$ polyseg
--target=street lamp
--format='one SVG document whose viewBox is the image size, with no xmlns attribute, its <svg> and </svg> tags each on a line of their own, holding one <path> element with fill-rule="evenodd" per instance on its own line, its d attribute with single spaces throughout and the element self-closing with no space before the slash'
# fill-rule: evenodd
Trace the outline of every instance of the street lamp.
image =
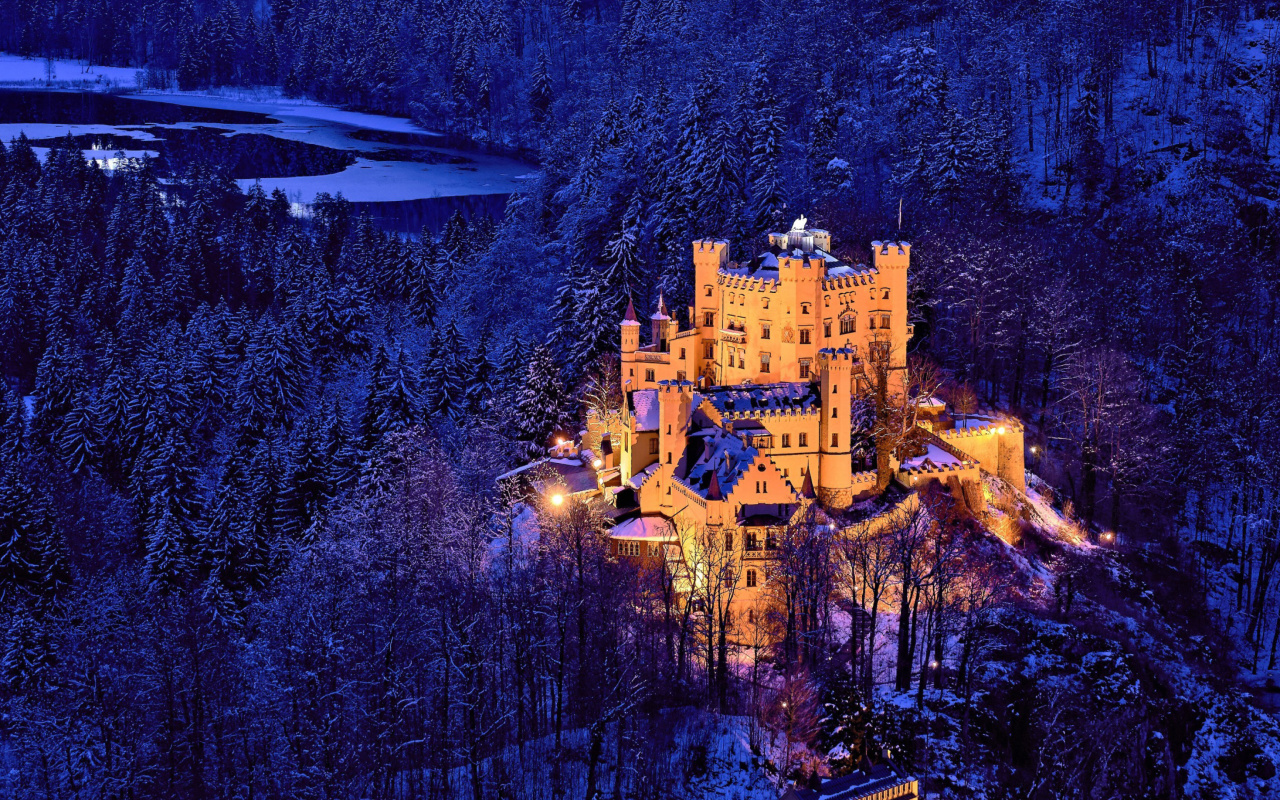
<svg viewBox="0 0 1280 800">
<path fill-rule="evenodd" d="M 593 468 L 599 470 L 603 465 L 603 461 L 598 458 L 593 460 L 592 464 Z"/>
<path fill-rule="evenodd" d="M 550 499 L 552 504 L 557 507 L 562 505 L 564 501 L 564 497 L 561 493 L 557 493 L 552 495 Z"/>
</svg>

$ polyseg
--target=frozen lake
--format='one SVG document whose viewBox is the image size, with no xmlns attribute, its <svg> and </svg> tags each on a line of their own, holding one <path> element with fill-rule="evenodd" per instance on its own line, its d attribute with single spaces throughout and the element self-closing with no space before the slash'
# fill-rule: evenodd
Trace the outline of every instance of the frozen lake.
<svg viewBox="0 0 1280 800">
<path fill-rule="evenodd" d="M 423 129 L 406 119 L 355 112 L 276 97 L 226 97 L 161 93 L 113 94 L 96 91 L 0 88 L 0 139 L 7 142 L 24 132 L 42 156 L 56 139 L 71 135 L 87 156 L 111 169 L 119 157 L 136 158 L 148 155 L 155 159 L 162 175 L 173 177 L 194 166 L 221 168 L 245 190 L 259 182 L 267 192 L 280 188 L 301 212 L 321 193 L 341 194 L 361 212 L 369 211 L 383 228 L 413 233 L 425 226 L 437 230 L 452 213 L 501 215 L 509 195 L 536 176 L 536 166 L 520 160 L 446 147 L 441 135 Z"/>
</svg>

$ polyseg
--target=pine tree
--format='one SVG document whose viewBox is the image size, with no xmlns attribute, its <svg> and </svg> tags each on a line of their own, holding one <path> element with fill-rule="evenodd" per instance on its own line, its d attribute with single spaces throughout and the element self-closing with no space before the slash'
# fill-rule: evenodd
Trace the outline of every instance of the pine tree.
<svg viewBox="0 0 1280 800">
<path fill-rule="evenodd" d="M 488 410 L 495 394 L 493 367 L 489 357 L 491 339 L 488 327 L 482 328 L 466 366 L 465 375 L 466 386 L 464 391 L 466 413 L 473 416 L 480 415 Z"/>
<path fill-rule="evenodd" d="M 400 431 L 414 424 L 418 416 L 418 381 L 416 373 L 401 349 L 387 371 L 384 390 L 377 400 L 379 412 L 376 424 L 380 435 Z"/>
<path fill-rule="evenodd" d="M 529 100 L 530 112 L 535 124 L 542 126 L 550 119 L 550 111 L 554 98 L 550 70 L 550 59 L 546 48 L 542 48 L 539 52 L 529 91 Z"/>
<path fill-rule="evenodd" d="M 515 425 L 517 438 L 522 442 L 522 450 L 526 457 L 533 458 L 544 454 L 548 438 L 561 423 L 568 405 L 568 398 L 552 351 L 544 345 L 539 345 L 531 352 L 523 385 L 517 393 L 515 413 Z"/>
<path fill-rule="evenodd" d="M 616 322 L 621 319 L 629 301 L 637 301 L 641 298 L 644 276 L 639 254 L 640 222 L 642 198 L 634 193 L 620 223 L 620 228 L 606 246 L 603 255 L 606 267 L 600 283 L 595 285 L 602 297 L 601 306 L 606 320 Z"/>
<path fill-rule="evenodd" d="M 366 451 L 373 449 L 381 439 L 381 431 L 379 425 L 380 412 L 379 399 L 384 396 L 389 379 L 390 362 L 384 347 L 379 346 L 371 362 L 369 373 L 369 381 L 365 396 L 365 402 L 359 424 L 359 437 L 362 448 Z"/>
<path fill-rule="evenodd" d="M 423 385 L 424 414 L 431 420 L 441 420 L 453 413 L 457 401 L 461 396 L 459 376 L 459 338 L 456 326 L 451 320 L 444 328 L 437 327 L 433 332 L 428 348 Z"/>
<path fill-rule="evenodd" d="M 748 102 L 750 118 L 747 124 L 751 139 L 748 175 L 750 204 L 748 226 L 748 233 L 758 235 L 780 229 L 785 204 L 778 169 L 781 158 L 785 131 L 779 105 L 769 84 L 768 71 L 762 63 L 756 67 L 750 86 Z"/>
</svg>

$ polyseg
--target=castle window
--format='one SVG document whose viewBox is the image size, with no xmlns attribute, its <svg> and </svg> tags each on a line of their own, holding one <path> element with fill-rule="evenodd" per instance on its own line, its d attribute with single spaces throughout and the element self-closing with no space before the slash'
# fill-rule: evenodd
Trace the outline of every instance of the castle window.
<svg viewBox="0 0 1280 800">
<path fill-rule="evenodd" d="M 713 297 L 713 287 L 710 285 L 705 285 L 705 297 Z"/>
<path fill-rule="evenodd" d="M 802 447 L 807 447 L 807 432 L 802 432 L 798 434 L 798 446 L 804 448 Z"/>
<path fill-rule="evenodd" d="M 789 433 L 784 433 L 781 437 L 781 446 L 788 449 L 791 445 L 791 438 Z"/>
<path fill-rule="evenodd" d="M 734 547 L 734 539 L 732 531 L 726 531 L 725 536 L 725 550 L 729 552 L 733 551 Z"/>
<path fill-rule="evenodd" d="M 645 380 L 648 382 L 655 382 L 655 373 L 654 369 L 646 369 L 645 374 Z"/>
<path fill-rule="evenodd" d="M 801 360 L 799 365 L 800 369 L 800 379 L 806 379 L 810 377 L 810 360 Z"/>
<path fill-rule="evenodd" d="M 755 623 L 755 614 L 754 609 L 748 609 L 748 621 L 751 625 Z"/>
<path fill-rule="evenodd" d="M 748 569 L 746 572 L 746 583 L 747 587 L 752 588 L 756 587 L 757 583 L 757 572 L 753 569 Z M 749 620 L 753 621 L 753 612 L 749 610 Z"/>
<path fill-rule="evenodd" d="M 656 557 L 659 552 L 659 545 L 650 543 L 648 547 L 648 553 L 649 557 Z"/>
<path fill-rule="evenodd" d="M 686 348 L 681 348 L 680 351 L 680 359 L 682 360 L 686 360 Z"/>
<path fill-rule="evenodd" d="M 757 533 L 745 533 L 744 549 L 748 551 L 758 551 L 760 548 Z"/>
<path fill-rule="evenodd" d="M 704 313 L 704 325 L 709 327 L 714 325 L 715 312 L 709 311 Z"/>
<path fill-rule="evenodd" d="M 876 320 L 875 316 L 869 316 L 869 330 L 875 330 L 877 326 L 876 325 Z"/>
<path fill-rule="evenodd" d="M 651 455 L 656 455 L 659 451 L 658 442 L 656 438 L 650 440 L 650 447 L 649 451 Z"/>
<path fill-rule="evenodd" d="M 769 307 L 769 298 L 765 297 L 766 298 L 762 298 L 762 308 L 764 309 L 768 309 Z"/>
<path fill-rule="evenodd" d="M 800 330 L 800 344 L 811 344 L 811 330 L 806 328 Z"/>
<path fill-rule="evenodd" d="M 839 383 L 833 383 L 832 388 L 832 393 L 833 395 L 838 394 Z"/>
<path fill-rule="evenodd" d="M 669 451 L 667 454 L 667 463 L 670 464 L 672 463 L 672 453 Z"/>
<path fill-rule="evenodd" d="M 676 376 L 676 380 L 679 382 L 683 382 L 686 378 L 686 373 L 683 371 L 677 371 Z"/>
<path fill-rule="evenodd" d="M 761 353 L 761 373 L 770 373 L 770 354 L 766 353 Z"/>
<path fill-rule="evenodd" d="M 811 304 L 807 303 L 801 303 L 801 314 L 806 315 L 810 314 Z"/>
<path fill-rule="evenodd" d="M 831 447 L 836 449 L 839 445 L 838 444 L 839 438 L 837 433 L 832 433 L 831 438 Z"/>
<path fill-rule="evenodd" d="M 830 296 L 828 296 L 830 295 L 824 296 L 824 307 L 830 307 Z"/>
<path fill-rule="evenodd" d="M 726 573 L 721 580 L 725 589 L 731 588 L 735 585 L 736 581 L 734 576 L 730 573 Z"/>
<path fill-rule="evenodd" d="M 761 339 L 767 340 L 771 338 L 771 326 L 768 324 L 763 324 L 762 326 Z"/>
<path fill-rule="evenodd" d="M 840 319 L 840 334 L 847 334 L 855 332 L 856 328 L 856 317 L 852 315 L 848 315 Z"/>
<path fill-rule="evenodd" d="M 766 533 L 765 546 L 765 550 L 777 550 L 777 542 L 775 533 L 771 529 Z M 765 578 L 766 582 L 768 579 L 768 574 L 766 570 Z"/>
<path fill-rule="evenodd" d="M 824 337 L 830 338 L 832 334 L 832 326 L 830 320 L 826 320 L 823 324 L 824 330 Z"/>
<path fill-rule="evenodd" d="M 890 315 L 884 313 L 881 317 L 881 328 L 886 329 L 890 328 Z"/>
<path fill-rule="evenodd" d="M 714 343 L 709 342 L 704 344 L 704 358 L 709 360 L 714 358 Z"/>
<path fill-rule="evenodd" d="M 831 416 L 833 419 L 838 418 L 838 406 L 833 406 Z"/>
<path fill-rule="evenodd" d="M 883 295 L 882 299 L 885 300 L 889 300 L 890 295 L 890 291 L 887 287 L 883 291 Z"/>
</svg>

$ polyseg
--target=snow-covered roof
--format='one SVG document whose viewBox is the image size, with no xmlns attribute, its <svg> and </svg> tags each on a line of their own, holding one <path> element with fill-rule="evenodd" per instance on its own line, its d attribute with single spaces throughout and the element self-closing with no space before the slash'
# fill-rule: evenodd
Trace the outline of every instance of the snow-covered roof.
<svg viewBox="0 0 1280 800">
<path fill-rule="evenodd" d="M 658 393 L 656 389 L 644 389 L 631 392 L 630 398 L 633 408 L 632 415 L 635 421 L 635 430 L 638 432 L 658 430 L 660 422 L 660 409 Z"/>
<path fill-rule="evenodd" d="M 689 437 L 686 452 L 682 461 L 684 481 L 693 489 L 705 497 L 711 485 L 712 474 L 716 476 L 721 493 L 726 495 L 731 492 L 743 472 L 747 471 L 760 453 L 757 449 L 746 444 L 738 435 L 714 427 L 707 435 Z"/>
<path fill-rule="evenodd" d="M 879 792 L 913 782 L 915 778 L 903 774 L 890 763 L 883 763 L 866 770 L 857 770 L 846 776 L 824 781 L 816 789 L 806 789 L 794 788 L 784 796 L 784 800 L 794 797 L 798 800 L 859 800 L 873 795 Z"/>
<path fill-rule="evenodd" d="M 797 382 L 710 388 L 702 390 L 702 394 L 722 414 L 735 412 L 772 411 L 796 408 L 806 409 L 818 406 L 820 401 L 817 385 L 809 382 Z"/>
<path fill-rule="evenodd" d="M 901 462 L 901 469 L 927 468 L 931 465 L 935 466 L 960 465 L 961 460 L 934 444 L 929 443 L 925 454 L 914 456 Z"/>
<path fill-rule="evenodd" d="M 654 515 L 636 517 L 619 523 L 610 532 L 611 537 L 617 539 L 632 539 L 669 540 L 675 538 L 675 531 L 671 523 L 663 517 Z"/>
</svg>

